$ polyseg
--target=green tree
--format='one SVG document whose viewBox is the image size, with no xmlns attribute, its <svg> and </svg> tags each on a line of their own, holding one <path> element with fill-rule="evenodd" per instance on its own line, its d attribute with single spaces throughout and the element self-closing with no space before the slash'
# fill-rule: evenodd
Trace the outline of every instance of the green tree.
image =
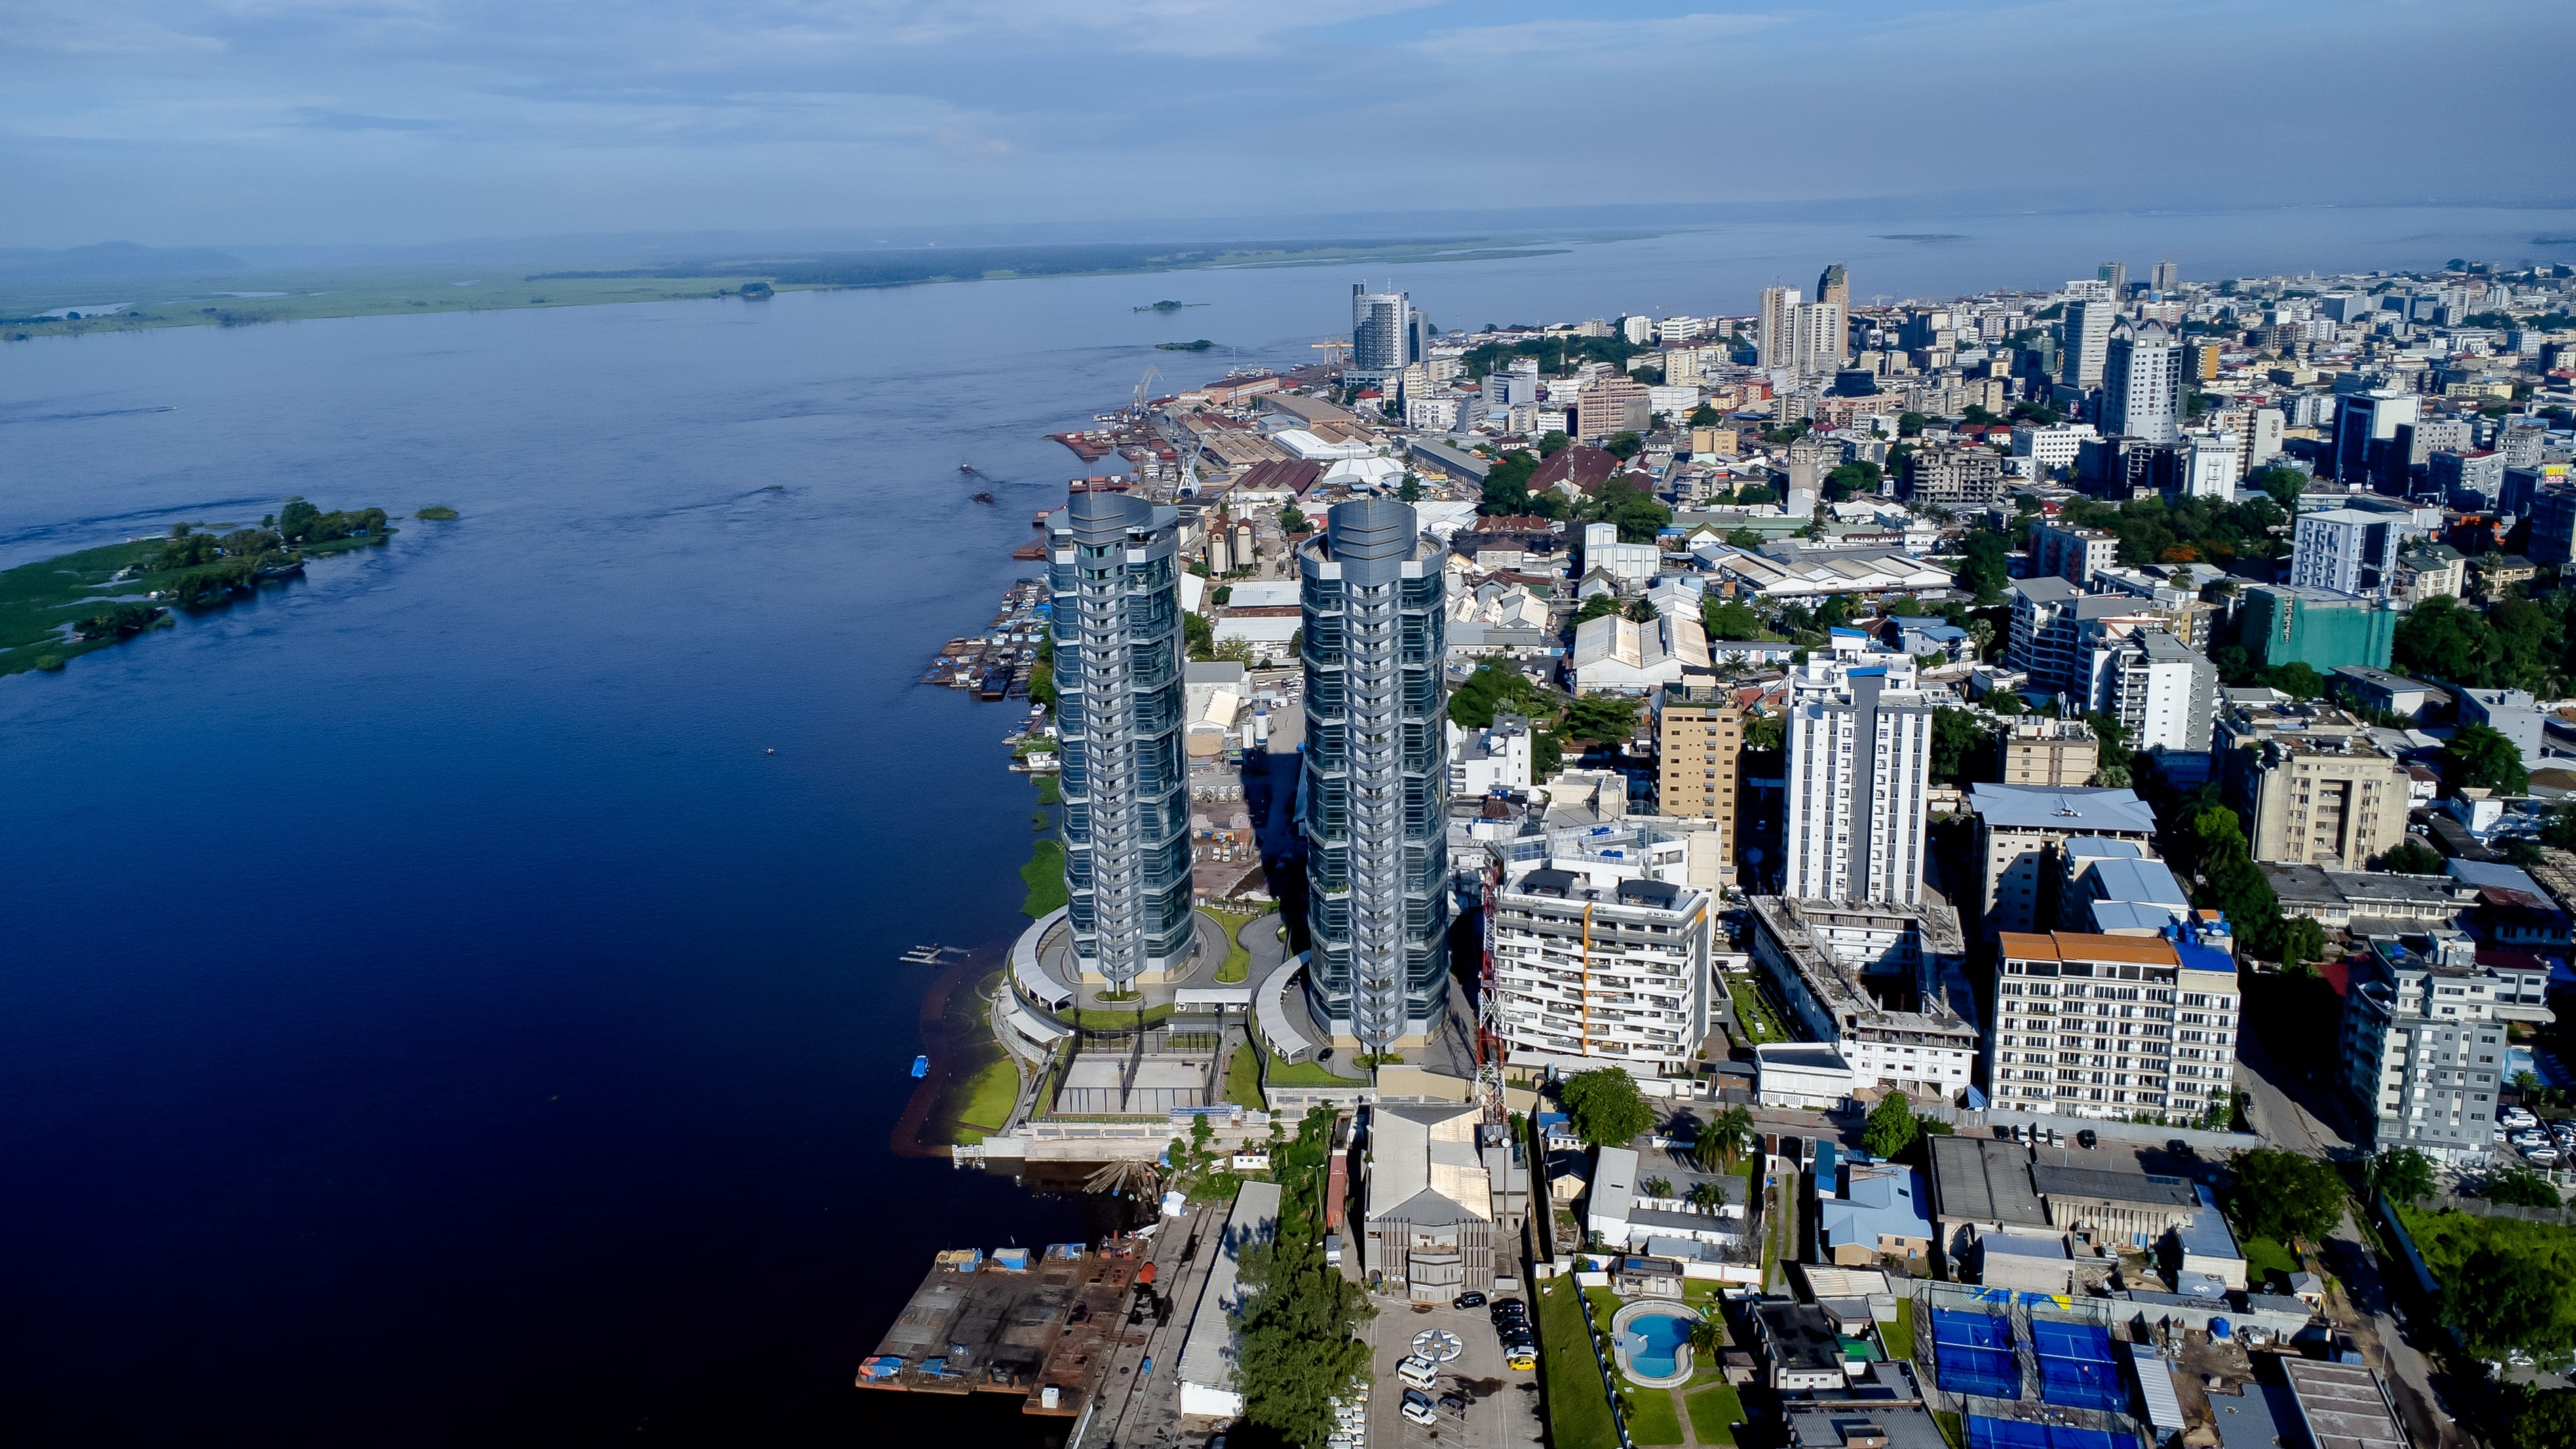
<svg viewBox="0 0 2576 1449">
<path fill-rule="evenodd" d="M 2191 821 L 2198 872 L 2205 885 L 2203 902 L 2221 910 L 2237 928 L 2259 936 L 2277 913 L 2277 898 L 2266 877 L 2250 859 L 2249 848 L 2234 810 L 2214 806 L 2200 811 Z"/>
<path fill-rule="evenodd" d="M 1635 1080 L 1619 1067 L 1606 1067 L 1580 1073 L 1565 1080 L 1559 1093 L 1576 1136 L 1591 1147 L 1622 1146 L 1654 1126 L 1655 1114 L 1644 1101 Z"/>
<path fill-rule="evenodd" d="M 1513 450 L 1490 463 L 1483 483 L 1479 512 L 1488 515 L 1506 516 L 1526 514 L 1532 509 L 1528 485 L 1540 460 L 1525 450 Z"/>
<path fill-rule="evenodd" d="M 2492 1174 L 2483 1181 L 2478 1195 L 2501 1205 L 2556 1208 L 2563 1206 L 2563 1198 L 2556 1186 L 2536 1172 L 2518 1165 Z"/>
<path fill-rule="evenodd" d="M 1830 471 L 1824 479 L 1824 491 L 1827 501 L 1842 501 L 1856 494 L 1877 492 L 1884 474 L 1878 464 L 1865 461 L 1843 464 Z"/>
<path fill-rule="evenodd" d="M 1286 1193 L 1277 1236 L 1242 1248 L 1238 1276 L 1243 1301 L 1229 1316 L 1242 1335 L 1236 1376 L 1245 1400 L 1244 1418 L 1301 1449 L 1321 1449 L 1334 1428 L 1331 1401 L 1367 1381 L 1370 1351 L 1357 1330 L 1374 1313 L 1360 1285 L 1326 1263 L 1321 1240 L 1323 1176 L 1331 1123 L 1310 1113 L 1294 1143 L 1274 1153 Z"/>
<path fill-rule="evenodd" d="M 1898 423 L 1898 433 L 1900 437 L 1917 437 L 1921 435 L 1930 420 L 1925 414 L 1909 410 L 1900 415 Z"/>
<path fill-rule="evenodd" d="M 2432 1195 L 2436 1187 L 2436 1168 L 2431 1158 L 2416 1149 L 2399 1146 L 2383 1149 L 2368 1160 L 2367 1175 L 2370 1186 L 2397 1204 L 2412 1204 Z"/>
<path fill-rule="evenodd" d="M 1622 602 L 1615 593 L 1603 592 L 1585 600 L 1574 617 L 1574 622 L 1579 625 L 1601 617 L 1617 615 L 1621 612 Z"/>
<path fill-rule="evenodd" d="M 2439 875 L 2445 872 L 2443 856 L 2426 845 L 2409 837 L 2381 856 L 2378 868 L 2385 872 L 2416 875 Z"/>
<path fill-rule="evenodd" d="M 1695 428 L 1706 427 L 1717 427 L 1723 424 L 1723 415 L 1714 407 L 1706 403 L 1701 403 L 1692 411 L 1687 420 L 1688 425 Z"/>
<path fill-rule="evenodd" d="M 1647 599 L 1641 597 L 1630 602 L 1622 613 L 1628 620 L 1642 624 L 1654 622 L 1659 619 L 1660 613 L 1653 603 Z"/>
<path fill-rule="evenodd" d="M 2512 1419 L 2511 1442 L 2521 1449 L 2576 1449 L 2576 1392 L 2545 1392 L 2527 1390 Z"/>
<path fill-rule="evenodd" d="M 1744 728 L 1744 749 L 1751 751 L 1778 751 L 1785 748 L 1786 730 L 1785 716 L 1780 714 L 1763 714 L 1747 717 Z"/>
<path fill-rule="evenodd" d="M 2473 723 L 2460 727 L 2442 751 L 2442 773 L 2446 790 L 2455 795 L 2467 788 L 2485 788 L 2499 793 L 2518 795 L 2527 792 L 2529 781 L 2517 747 L 2509 737 L 2487 725 Z"/>
<path fill-rule="evenodd" d="M 282 502 L 278 515 L 278 530 L 282 537 L 290 541 L 303 540 L 321 518 L 321 511 L 300 496 L 287 498 Z"/>
<path fill-rule="evenodd" d="M 1912 1144 L 1918 1135 L 1917 1123 L 1906 1094 L 1900 1091 L 1890 1091 L 1870 1112 L 1865 1123 L 1863 1146 L 1874 1158 L 1891 1158 Z"/>
<path fill-rule="evenodd" d="M 1182 619 L 1186 645 L 1191 660 L 1208 661 L 1214 659 L 1213 623 L 1201 614 L 1183 613 Z"/>
<path fill-rule="evenodd" d="M 1702 614 L 1704 631 L 1710 639 L 1744 641 L 1757 639 L 1762 632 L 1760 618 L 1752 608 L 1740 602 L 1719 600 L 1712 596 L 1704 600 Z"/>
<path fill-rule="evenodd" d="M 1731 1169 L 1750 1146 L 1753 1138 L 1753 1122 L 1748 1109 L 1739 1105 L 1726 1108 L 1700 1129 L 1694 1142 L 1693 1153 L 1695 1165 L 1705 1172 L 1716 1172 Z"/>
<path fill-rule="evenodd" d="M 1304 513 L 1293 504 L 1282 506 L 1278 517 L 1282 533 L 1292 539 L 1306 531 L 1310 526 Z"/>
<path fill-rule="evenodd" d="M 2010 544 L 2003 535 L 1984 529 L 1971 529 L 1963 544 L 1964 560 L 1955 571 L 1956 587 L 1971 594 L 1979 605 L 1991 605 L 2000 599 L 2009 575 Z"/>
<path fill-rule="evenodd" d="M 1423 486 L 1418 476 L 1409 471 L 1404 477 L 1397 492 L 1398 500 L 1408 504 L 1418 502 L 1424 497 Z"/>
<path fill-rule="evenodd" d="M 1449 717 L 1464 729 L 1490 728 L 1499 709 L 1531 719 L 1553 718 L 1559 707 L 1559 698 L 1517 670 L 1491 659 L 1480 662 L 1469 678 L 1450 690 Z"/>
<path fill-rule="evenodd" d="M 1992 738 L 1973 711 L 1941 707 L 1934 711 L 1930 763 L 1932 778 L 1938 783 L 1963 785 L 1970 782 L 1971 773 L 1992 745 Z"/>
<path fill-rule="evenodd" d="M 1643 449 L 1643 439 L 1636 432 L 1620 432 L 1609 437 L 1601 445 L 1604 450 L 1622 461 L 1632 458 Z"/>
<path fill-rule="evenodd" d="M 2323 1239 L 2341 1219 L 2345 1197 L 2342 1181 L 2331 1165 L 2318 1158 L 2277 1148 L 2260 1148 L 2236 1152 L 2233 1162 L 2237 1183 L 2230 1200 L 2230 1211 L 2243 1233 L 2286 1243 L 2295 1239 L 2313 1241 Z"/>
<path fill-rule="evenodd" d="M 2325 682 L 2310 665 L 2300 661 L 2292 661 L 2269 669 L 2264 674 L 2264 683 L 2269 687 L 2297 699 L 2308 700 L 2323 698 L 2325 691 Z"/>
<path fill-rule="evenodd" d="M 1728 546 L 1749 552 L 1758 552 L 1765 542 L 1762 536 L 1749 528 L 1739 526 L 1728 533 L 1724 541 Z"/>
<path fill-rule="evenodd" d="M 2470 1349 L 2484 1357 L 2498 1357 L 2517 1349 L 2538 1355 L 2562 1353 L 2576 1339 L 2559 1282 L 2548 1266 L 2534 1257 L 2483 1245 L 2447 1275 L 2443 1287 L 2444 1320 Z"/>
<path fill-rule="evenodd" d="M 1538 441 L 1539 455 L 1541 459 L 1549 458 L 1569 447 L 1574 440 L 1562 430 L 1550 430 L 1541 436 Z"/>
<path fill-rule="evenodd" d="M 2308 962 L 2322 958 L 2325 953 L 2325 943 L 2322 926 L 2315 920 L 2305 917 L 2279 917 L 2273 929 L 2274 953 L 2285 968 L 2299 967 Z"/>
<path fill-rule="evenodd" d="M 1640 700 L 1602 693 L 1591 693 L 1575 699 L 1566 710 L 1562 729 L 1572 738 L 1606 742 L 1630 739 L 1634 735 Z"/>
</svg>

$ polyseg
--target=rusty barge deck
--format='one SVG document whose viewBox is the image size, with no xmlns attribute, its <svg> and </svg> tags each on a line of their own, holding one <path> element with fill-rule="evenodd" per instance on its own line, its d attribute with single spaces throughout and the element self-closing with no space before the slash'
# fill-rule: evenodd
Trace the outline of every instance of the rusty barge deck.
<svg viewBox="0 0 2576 1449">
<path fill-rule="evenodd" d="M 935 1265 L 856 1377 L 858 1387 L 892 1391 L 952 1394 L 1003 1393 L 1021 1395 L 1027 1414 L 1077 1415 L 1089 1401 L 1115 1347 L 1127 1342 L 1126 1309 L 1141 1258 L 1117 1246 L 1098 1252 L 1081 1251 L 1079 1245 L 1058 1245 L 1018 1270 L 981 1255 L 971 1270 L 949 1260 Z"/>
</svg>

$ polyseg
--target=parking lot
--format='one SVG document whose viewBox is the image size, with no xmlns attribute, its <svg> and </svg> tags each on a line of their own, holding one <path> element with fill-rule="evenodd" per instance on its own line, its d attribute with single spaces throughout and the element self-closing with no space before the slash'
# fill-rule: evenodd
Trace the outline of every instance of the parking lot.
<svg viewBox="0 0 2576 1449">
<path fill-rule="evenodd" d="M 2518 1108 L 2508 1108 L 2499 1129 L 2505 1140 L 2497 1145 L 2500 1157 L 2509 1151 L 2534 1167 L 2554 1167 L 2564 1165 L 2576 1154 L 2576 1125 L 2562 1120 L 2542 1122 Z"/>
<path fill-rule="evenodd" d="M 1373 1348 L 1373 1376 L 1367 1428 L 1369 1449 L 1459 1449 L 1518 1449 L 1543 1441 L 1537 1370 L 1508 1370 L 1486 1308 L 1459 1310 L 1443 1305 L 1426 1310 L 1396 1299 L 1377 1297 L 1378 1313 L 1367 1329 Z M 1421 1426 L 1402 1417 L 1405 1386 L 1397 1376 L 1397 1365 L 1412 1352 L 1415 1336 L 1434 1330 L 1444 1330 L 1457 1336 L 1462 1349 L 1455 1359 L 1438 1365 L 1439 1383 L 1427 1393 L 1435 1404 L 1445 1393 L 1462 1392 L 1469 1401 L 1463 1412 L 1435 1408 L 1437 1423 Z"/>
</svg>

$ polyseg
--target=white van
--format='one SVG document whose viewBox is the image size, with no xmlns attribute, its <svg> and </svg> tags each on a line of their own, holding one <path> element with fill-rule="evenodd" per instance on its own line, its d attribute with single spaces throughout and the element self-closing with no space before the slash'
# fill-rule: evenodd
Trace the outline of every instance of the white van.
<svg viewBox="0 0 2576 1449">
<path fill-rule="evenodd" d="M 1396 1372 L 1399 1380 L 1413 1389 L 1427 1391 L 1436 1386 L 1438 1379 L 1437 1372 L 1433 1365 L 1418 1356 L 1409 1356 L 1398 1364 Z"/>
</svg>

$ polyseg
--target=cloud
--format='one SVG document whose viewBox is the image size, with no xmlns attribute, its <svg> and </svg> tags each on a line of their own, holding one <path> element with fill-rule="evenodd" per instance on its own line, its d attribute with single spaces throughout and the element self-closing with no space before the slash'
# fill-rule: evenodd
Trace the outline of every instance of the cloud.
<svg viewBox="0 0 2576 1449">
<path fill-rule="evenodd" d="M 67 55 L 132 56 L 222 52 L 225 43 L 214 37 L 182 31 L 141 16 L 121 13 L 104 5 L 49 6 L 41 3 L 0 6 L 0 54 L 21 50 Z"/>
<path fill-rule="evenodd" d="M 432 131 L 448 129 L 450 123 L 439 120 L 378 116 L 313 106 L 297 107 L 290 113 L 292 124 L 310 129 L 330 131 Z"/>
<path fill-rule="evenodd" d="M 1639 57 L 1658 57 L 1675 49 L 1690 49 L 1753 35 L 1787 23 L 1788 17 L 1768 14 L 1696 13 L 1676 17 L 1637 19 L 1556 19 L 1447 30 L 1416 41 L 1415 50 L 1449 61 L 1488 61 L 1523 55 L 1562 55 L 1578 52 L 1620 51 Z"/>
</svg>

